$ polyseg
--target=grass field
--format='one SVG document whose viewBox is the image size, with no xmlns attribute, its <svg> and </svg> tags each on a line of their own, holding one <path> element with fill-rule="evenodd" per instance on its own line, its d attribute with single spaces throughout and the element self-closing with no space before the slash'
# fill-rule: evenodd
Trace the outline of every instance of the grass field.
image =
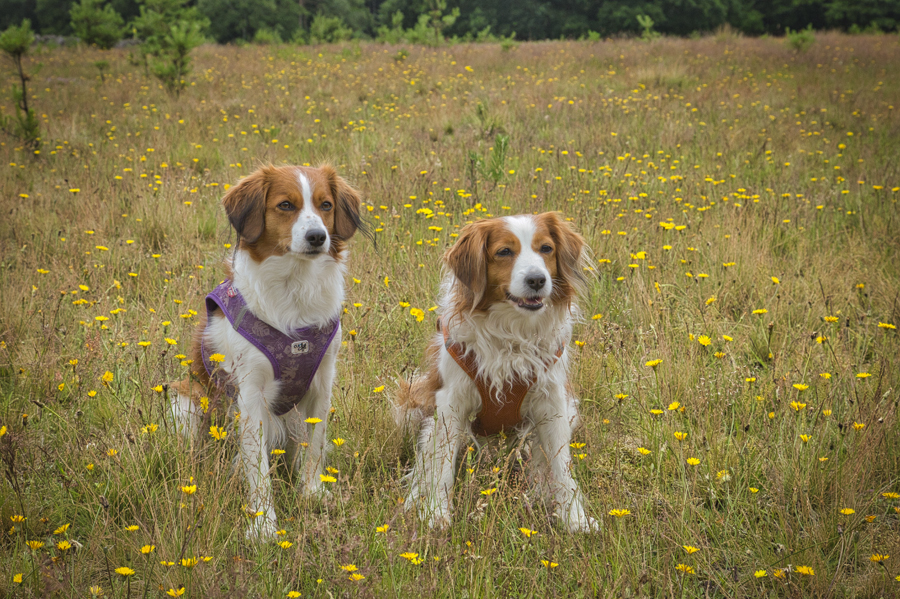
<svg viewBox="0 0 900 599">
<path fill-rule="evenodd" d="M 203 47 L 195 51 L 195 72 L 181 98 L 171 98 L 121 51 L 45 49 L 31 59 L 44 65 L 30 85 L 44 135 L 37 153 L 9 137 L 0 137 L 0 298 L 0 468 L 0 595 L 20 597 L 164 597 L 287 597 L 686 597 L 895 597 L 900 595 L 900 452 L 897 415 L 900 306 L 900 37 L 821 34 L 810 51 L 798 55 L 778 39 L 748 39 L 724 35 L 696 40 L 561 42 L 421 48 L 378 45 Z M 162 383 L 184 377 L 190 336 L 205 295 L 219 280 L 234 236 L 218 203 L 225 189 L 263 163 L 317 163 L 329 161 L 363 192 L 377 247 L 361 237 L 352 240 L 342 352 L 329 427 L 332 500 L 310 504 L 297 493 L 283 464 L 274 469 L 281 544 L 245 542 L 244 483 L 232 472 L 233 437 L 182 442 L 175 436 Z M 590 243 L 591 276 L 576 334 L 572 376 L 585 424 L 574 436 L 576 475 L 603 530 L 590 536 L 560 533 L 514 475 L 514 460 L 493 446 L 466 452 L 457 480 L 455 524 L 448 533 L 427 531 L 401 504 L 413 445 L 398 436 L 387 407 L 397 381 L 419 367 L 434 327 L 440 258 L 465 222 L 488 216 L 561 210 Z M 104 81 L 93 62 L 110 61 Z"/>
</svg>

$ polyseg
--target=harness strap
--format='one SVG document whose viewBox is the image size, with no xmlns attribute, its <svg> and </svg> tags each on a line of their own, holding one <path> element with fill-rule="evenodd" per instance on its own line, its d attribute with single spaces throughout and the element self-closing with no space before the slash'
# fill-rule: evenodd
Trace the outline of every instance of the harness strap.
<svg viewBox="0 0 900 599">
<path fill-rule="evenodd" d="M 512 382 L 506 382 L 496 397 L 501 401 L 496 401 L 492 396 L 490 383 L 478 374 L 477 359 L 473 352 L 467 354 L 463 345 L 452 341 L 447 330 L 438 321 L 438 327 L 442 332 L 446 349 L 456 362 L 476 385 L 481 399 L 481 410 L 472 424 L 472 429 L 475 434 L 482 436 L 494 435 L 513 428 L 522 422 L 521 407 L 525 397 L 537 379 L 534 374 L 527 381 L 517 376 Z M 554 363 L 561 357 L 565 347 L 560 347 L 556 353 Z"/>
</svg>

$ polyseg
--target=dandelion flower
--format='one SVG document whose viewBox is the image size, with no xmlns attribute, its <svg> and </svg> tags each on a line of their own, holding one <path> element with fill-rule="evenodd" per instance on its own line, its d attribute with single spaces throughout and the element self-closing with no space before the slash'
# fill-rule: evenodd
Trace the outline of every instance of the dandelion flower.
<svg viewBox="0 0 900 599">
<path fill-rule="evenodd" d="M 352 564 L 341 565 L 341 569 L 347 572 L 354 572 L 358 570 L 357 566 L 351 563 Z"/>
<path fill-rule="evenodd" d="M 840 510 L 840 513 L 844 515 L 851 515 L 855 513 L 855 510 L 851 508 L 844 508 Z"/>
<path fill-rule="evenodd" d="M 549 570 L 558 567 L 559 564 L 555 562 L 548 560 L 541 559 L 541 563 L 542 565 Z"/>
<path fill-rule="evenodd" d="M 795 571 L 802 575 L 814 576 L 814 571 L 812 567 L 806 566 L 796 566 Z"/>
<path fill-rule="evenodd" d="M 697 458 L 695 457 L 691 457 L 686 459 L 686 461 L 688 465 L 694 466 L 699 465 L 701 461 Z"/>
<path fill-rule="evenodd" d="M 134 570 L 128 567 L 123 566 L 115 569 L 116 573 L 126 578 L 135 574 Z"/>
<path fill-rule="evenodd" d="M 523 527 L 520 527 L 519 530 L 525 537 L 529 538 L 533 535 L 536 534 L 537 531 Z"/>
<path fill-rule="evenodd" d="M 643 447 L 639 447 L 638 449 L 637 447 L 637 451 L 643 455 L 648 455 L 653 452 L 648 449 Z"/>
<path fill-rule="evenodd" d="M 497 488 L 489 488 L 491 489 L 486 489 L 481 491 L 481 495 L 489 496 L 493 494 L 497 491 Z"/>
<path fill-rule="evenodd" d="M 688 554 L 692 554 L 700 550 L 699 549 L 699 548 L 693 546 L 687 545 L 683 545 L 682 547 Z"/>
<path fill-rule="evenodd" d="M 661 359 L 655 359 L 645 363 L 645 366 L 652 368 L 654 368 L 661 364 L 663 360 Z"/>
<path fill-rule="evenodd" d="M 314 417 L 310 417 L 306 419 L 305 418 L 304 422 L 309 424 L 313 424 L 314 425 L 322 422 L 322 419 Z"/>
<path fill-rule="evenodd" d="M 763 569 L 754 572 L 754 576 L 757 578 L 763 578 L 767 576 L 767 570 Z"/>
<path fill-rule="evenodd" d="M 376 532 L 383 533 L 387 533 L 390 527 L 388 524 L 384 524 L 384 525 L 376 527 Z"/>
<path fill-rule="evenodd" d="M 609 511 L 609 515 L 619 518 L 626 516 L 631 514 L 630 510 L 626 509 L 614 509 Z"/>
<path fill-rule="evenodd" d="M 809 385 L 800 383 L 796 383 L 792 385 L 792 386 L 796 389 L 801 392 L 809 388 Z"/>
<path fill-rule="evenodd" d="M 694 574 L 695 572 L 694 568 L 688 565 L 684 564 L 679 564 L 676 566 L 676 570 L 680 571 L 686 574 Z"/>
<path fill-rule="evenodd" d="M 332 441 L 335 445 L 339 447 L 343 445 L 345 443 L 345 439 L 341 438 L 334 438 L 336 439 L 332 439 Z"/>
<path fill-rule="evenodd" d="M 320 480 L 323 482 L 330 483 L 334 483 L 338 481 L 335 477 L 328 475 L 324 475 L 320 474 Z"/>
<path fill-rule="evenodd" d="M 877 553 L 875 554 L 874 554 L 870 557 L 870 561 L 877 563 L 885 561 L 885 560 L 889 559 L 890 555 Z"/>
<path fill-rule="evenodd" d="M 676 431 L 674 434 L 674 436 L 677 440 L 682 441 L 686 439 L 688 435 L 688 433 Z"/>
</svg>

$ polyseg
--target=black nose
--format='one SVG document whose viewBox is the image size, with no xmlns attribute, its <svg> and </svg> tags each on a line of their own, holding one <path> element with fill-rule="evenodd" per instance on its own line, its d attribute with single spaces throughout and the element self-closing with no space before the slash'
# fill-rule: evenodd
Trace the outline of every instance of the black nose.
<svg viewBox="0 0 900 599">
<path fill-rule="evenodd" d="M 546 282 L 546 277 L 542 274 L 531 274 L 527 275 L 525 281 L 528 287 L 529 287 L 535 291 L 539 291 L 545 286 Z"/>
<path fill-rule="evenodd" d="M 325 230 L 321 229 L 314 229 L 307 232 L 305 239 L 310 246 L 315 247 L 321 247 L 325 243 L 327 238 L 327 234 Z"/>
</svg>

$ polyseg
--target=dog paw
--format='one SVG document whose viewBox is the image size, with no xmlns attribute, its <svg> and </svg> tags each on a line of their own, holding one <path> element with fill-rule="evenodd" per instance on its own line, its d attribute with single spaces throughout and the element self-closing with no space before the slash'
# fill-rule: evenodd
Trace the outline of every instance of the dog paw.
<svg viewBox="0 0 900 599">
<path fill-rule="evenodd" d="M 260 516 L 251 521 L 245 533 L 245 538 L 249 541 L 258 541 L 263 542 L 271 540 L 276 537 L 277 526 L 277 522 L 274 518 L 270 518 L 265 516 Z"/>
<path fill-rule="evenodd" d="M 582 516 L 581 518 L 569 520 L 566 525 L 569 532 L 574 533 L 587 533 L 598 532 L 601 530 L 601 526 L 598 521 L 591 517 L 587 516 Z"/>
<path fill-rule="evenodd" d="M 319 482 L 315 484 L 304 485 L 302 493 L 306 498 L 324 502 L 330 500 L 333 496 L 332 492 L 327 487 L 324 483 Z"/>
</svg>

